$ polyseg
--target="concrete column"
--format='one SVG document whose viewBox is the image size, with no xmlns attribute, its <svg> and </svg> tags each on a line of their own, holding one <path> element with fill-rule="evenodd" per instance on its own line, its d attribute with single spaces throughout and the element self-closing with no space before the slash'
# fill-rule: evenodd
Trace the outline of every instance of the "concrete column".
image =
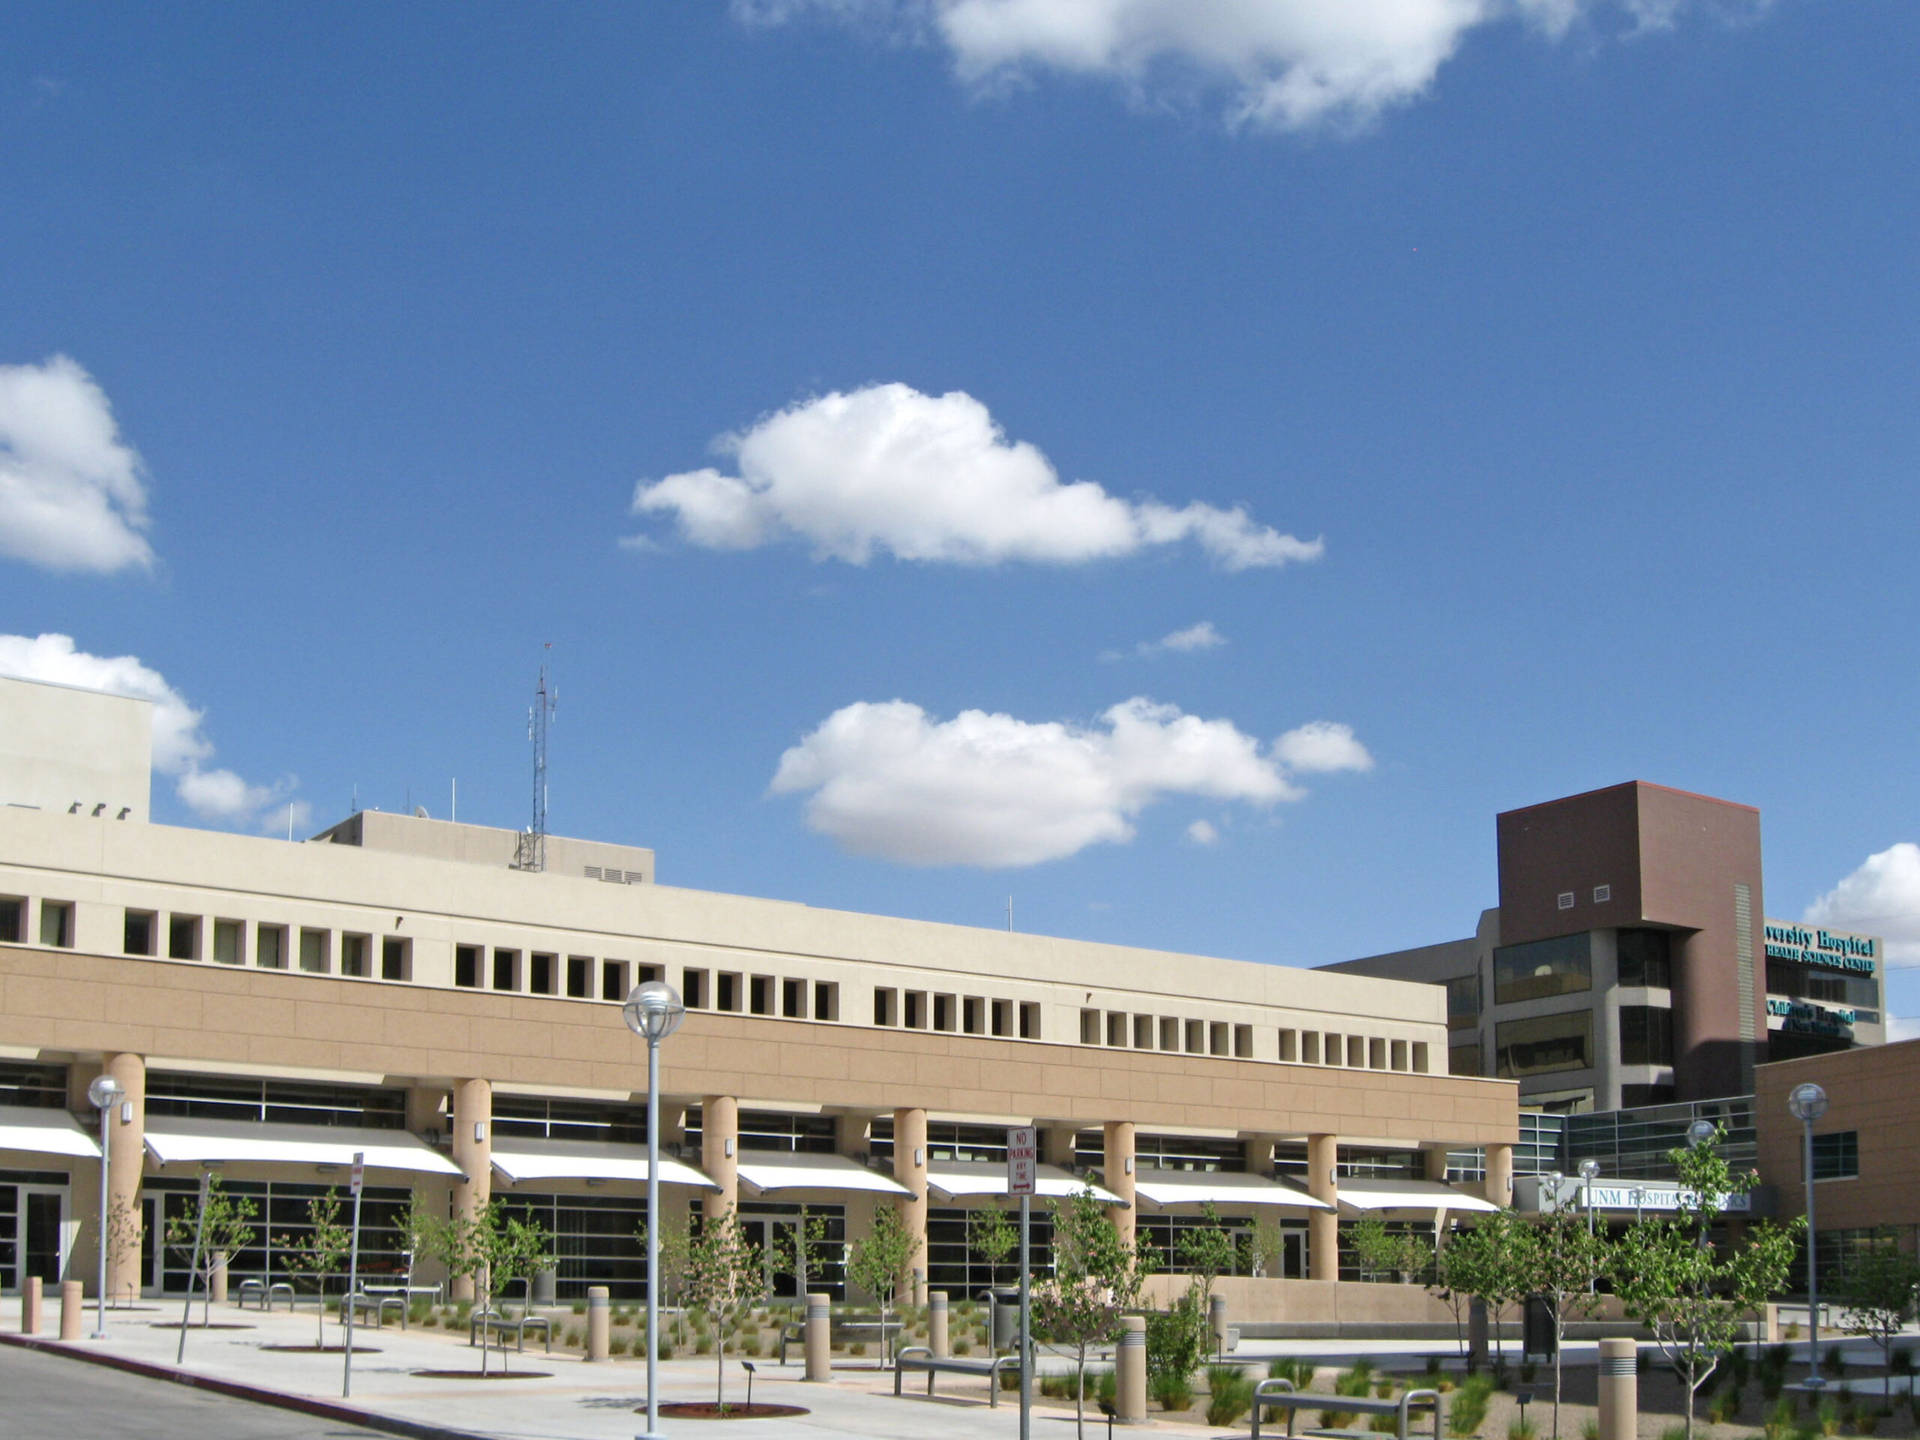
<svg viewBox="0 0 1920 1440">
<path fill-rule="evenodd" d="M 870 1152 L 870 1116 L 863 1112 L 842 1114 L 835 1116 L 836 1152 L 841 1155 L 852 1157 Z"/>
<path fill-rule="evenodd" d="M 927 1119 L 925 1110 L 917 1107 L 901 1107 L 894 1110 L 894 1142 L 893 1173 L 896 1180 L 912 1192 L 911 1197 L 897 1197 L 895 1202 L 901 1221 L 909 1236 L 910 1257 L 906 1279 L 912 1285 L 915 1271 L 923 1272 L 926 1264 L 927 1178 L 926 1158 L 927 1138 Z"/>
<path fill-rule="evenodd" d="M 1308 1139 L 1308 1191 L 1316 1198 L 1336 1207 L 1331 1210 L 1313 1210 L 1309 1212 L 1308 1276 L 1315 1281 L 1338 1280 L 1338 1210 L 1337 1159 L 1338 1137 L 1330 1134 L 1309 1134 Z"/>
<path fill-rule="evenodd" d="M 465 1176 L 452 1182 L 454 1213 L 470 1221 L 475 1220 L 491 1199 L 491 1082 L 485 1078 L 475 1078 L 458 1082 L 454 1094 L 452 1159 Z M 472 1279 L 457 1276 L 450 1281 L 449 1298 L 457 1301 L 474 1299 Z"/>
<path fill-rule="evenodd" d="M 704 1192 L 702 1204 L 705 1217 L 716 1221 L 738 1206 L 738 1100 L 729 1096 L 705 1096 L 702 1103 L 702 1169 L 722 1188 L 717 1192 Z"/>
<path fill-rule="evenodd" d="M 1445 1182 L 1448 1164 L 1448 1148 L 1444 1145 L 1422 1147 L 1424 1178 L 1430 1181 Z"/>
<path fill-rule="evenodd" d="M 1110 1218 L 1123 1243 L 1131 1250 L 1135 1242 L 1136 1196 L 1135 1160 L 1136 1126 L 1131 1121 L 1107 1121 L 1104 1126 L 1103 1147 L 1103 1171 L 1105 1187 L 1125 1201 L 1124 1206 L 1109 1207 Z"/>
<path fill-rule="evenodd" d="M 1509 1144 L 1490 1144 L 1485 1147 L 1485 1161 L 1486 1175 L 1483 1194 L 1489 1202 L 1508 1208 L 1513 1204 L 1513 1146 Z"/>
<path fill-rule="evenodd" d="M 585 1358 L 587 1362 L 601 1362 L 609 1359 L 610 1323 L 610 1290 L 608 1286 L 589 1286 L 587 1302 L 587 1349 Z"/>
<path fill-rule="evenodd" d="M 1128 1316 L 1123 1318 L 1123 1331 L 1116 1350 L 1116 1404 L 1115 1419 L 1121 1424 L 1142 1424 L 1146 1422 L 1147 1382 L 1147 1355 L 1144 1317 Z"/>
<path fill-rule="evenodd" d="M 61 1315 L 59 1339 L 63 1341 L 78 1341 L 83 1334 L 84 1302 L 82 1281 L 69 1280 L 61 1282 Z"/>
<path fill-rule="evenodd" d="M 41 1329 L 43 1317 L 43 1283 L 41 1277 L 35 1275 L 27 1277 L 23 1285 L 21 1299 L 21 1322 L 20 1333 L 27 1335 L 37 1335 Z"/>
<path fill-rule="evenodd" d="M 1071 1125 L 1051 1125 L 1040 1128 L 1041 1162 L 1065 1169 L 1072 1167 L 1075 1162 L 1075 1142 L 1078 1129 Z"/>
<path fill-rule="evenodd" d="M 141 1287 L 140 1194 L 145 1162 L 144 1135 L 146 1072 L 144 1057 L 133 1053 L 117 1053 L 106 1058 L 105 1071 L 120 1085 L 124 1096 L 115 1106 L 108 1125 L 110 1225 L 125 1235 L 125 1242 L 116 1249 L 110 1243 L 107 1282 L 110 1296 L 138 1296 Z"/>
<path fill-rule="evenodd" d="M 1600 1440 L 1634 1440 L 1638 1433 L 1637 1410 L 1637 1343 L 1631 1338 L 1610 1338 L 1599 1341 L 1598 1419 Z"/>
<path fill-rule="evenodd" d="M 945 1358 L 951 1355 L 948 1294 L 944 1291 L 928 1291 L 928 1327 L 929 1347 L 934 1357 Z"/>
<path fill-rule="evenodd" d="M 806 1381 L 829 1381 L 831 1377 L 830 1346 L 830 1296 L 825 1293 L 816 1292 L 807 1294 L 804 1338 L 805 1376 Z"/>
</svg>

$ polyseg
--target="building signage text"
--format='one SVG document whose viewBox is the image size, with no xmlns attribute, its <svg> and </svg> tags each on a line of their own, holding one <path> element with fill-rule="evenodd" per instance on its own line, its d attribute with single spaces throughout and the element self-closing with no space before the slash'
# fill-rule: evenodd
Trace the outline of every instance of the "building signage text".
<svg viewBox="0 0 1920 1440">
<path fill-rule="evenodd" d="M 1848 1037 L 1857 1018 L 1856 1010 L 1848 1009 L 1830 1009 L 1798 1000 L 1770 997 L 1766 1001 L 1768 1014 L 1782 1019 L 1782 1029 L 1790 1032 Z"/>
<path fill-rule="evenodd" d="M 1764 926 L 1766 959 L 1843 970 L 1872 976 L 1877 973 L 1878 942 L 1875 938 L 1796 924 L 1768 921 Z"/>
</svg>

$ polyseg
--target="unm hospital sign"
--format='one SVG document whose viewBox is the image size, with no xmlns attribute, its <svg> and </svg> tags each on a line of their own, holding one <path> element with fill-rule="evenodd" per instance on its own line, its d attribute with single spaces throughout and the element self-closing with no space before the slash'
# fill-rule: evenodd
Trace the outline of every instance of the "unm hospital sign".
<svg viewBox="0 0 1920 1440">
<path fill-rule="evenodd" d="M 1799 925 L 1769 921 L 1763 926 L 1766 959 L 1841 970 L 1871 976 L 1877 974 L 1878 942 L 1875 938 Z"/>
</svg>

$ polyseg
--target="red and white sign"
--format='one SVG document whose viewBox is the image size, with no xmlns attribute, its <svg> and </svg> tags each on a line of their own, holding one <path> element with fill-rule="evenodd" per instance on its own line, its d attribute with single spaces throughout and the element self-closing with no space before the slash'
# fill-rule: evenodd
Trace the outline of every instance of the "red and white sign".
<svg viewBox="0 0 1920 1440">
<path fill-rule="evenodd" d="M 350 1194 L 358 1198 L 362 1191 L 364 1179 L 364 1152 L 355 1152 L 351 1169 L 350 1186 Z"/>
<path fill-rule="evenodd" d="M 1032 1195 L 1036 1193 L 1037 1151 L 1037 1126 L 1009 1127 L 1008 1136 L 1008 1194 L 1013 1195 Z"/>
</svg>

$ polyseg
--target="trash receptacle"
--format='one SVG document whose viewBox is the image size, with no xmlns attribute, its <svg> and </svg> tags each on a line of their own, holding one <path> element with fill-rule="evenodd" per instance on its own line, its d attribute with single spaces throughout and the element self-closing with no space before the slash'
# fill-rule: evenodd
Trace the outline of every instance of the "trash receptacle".
<svg viewBox="0 0 1920 1440">
<path fill-rule="evenodd" d="M 551 1306 L 556 1303 L 557 1285 L 557 1271 L 549 1269 L 534 1273 L 531 1284 L 532 1304 L 540 1306 Z"/>
<path fill-rule="evenodd" d="M 1523 1350 L 1525 1354 L 1551 1359 L 1556 1352 L 1556 1337 L 1551 1301 L 1545 1295 L 1529 1295 L 1524 1303 Z"/>
<path fill-rule="evenodd" d="M 1015 1287 L 999 1287 L 988 1292 L 982 1297 L 991 1305 L 991 1345 L 996 1352 L 1012 1351 L 1018 1347 L 1019 1317 L 1019 1290 Z"/>
</svg>

